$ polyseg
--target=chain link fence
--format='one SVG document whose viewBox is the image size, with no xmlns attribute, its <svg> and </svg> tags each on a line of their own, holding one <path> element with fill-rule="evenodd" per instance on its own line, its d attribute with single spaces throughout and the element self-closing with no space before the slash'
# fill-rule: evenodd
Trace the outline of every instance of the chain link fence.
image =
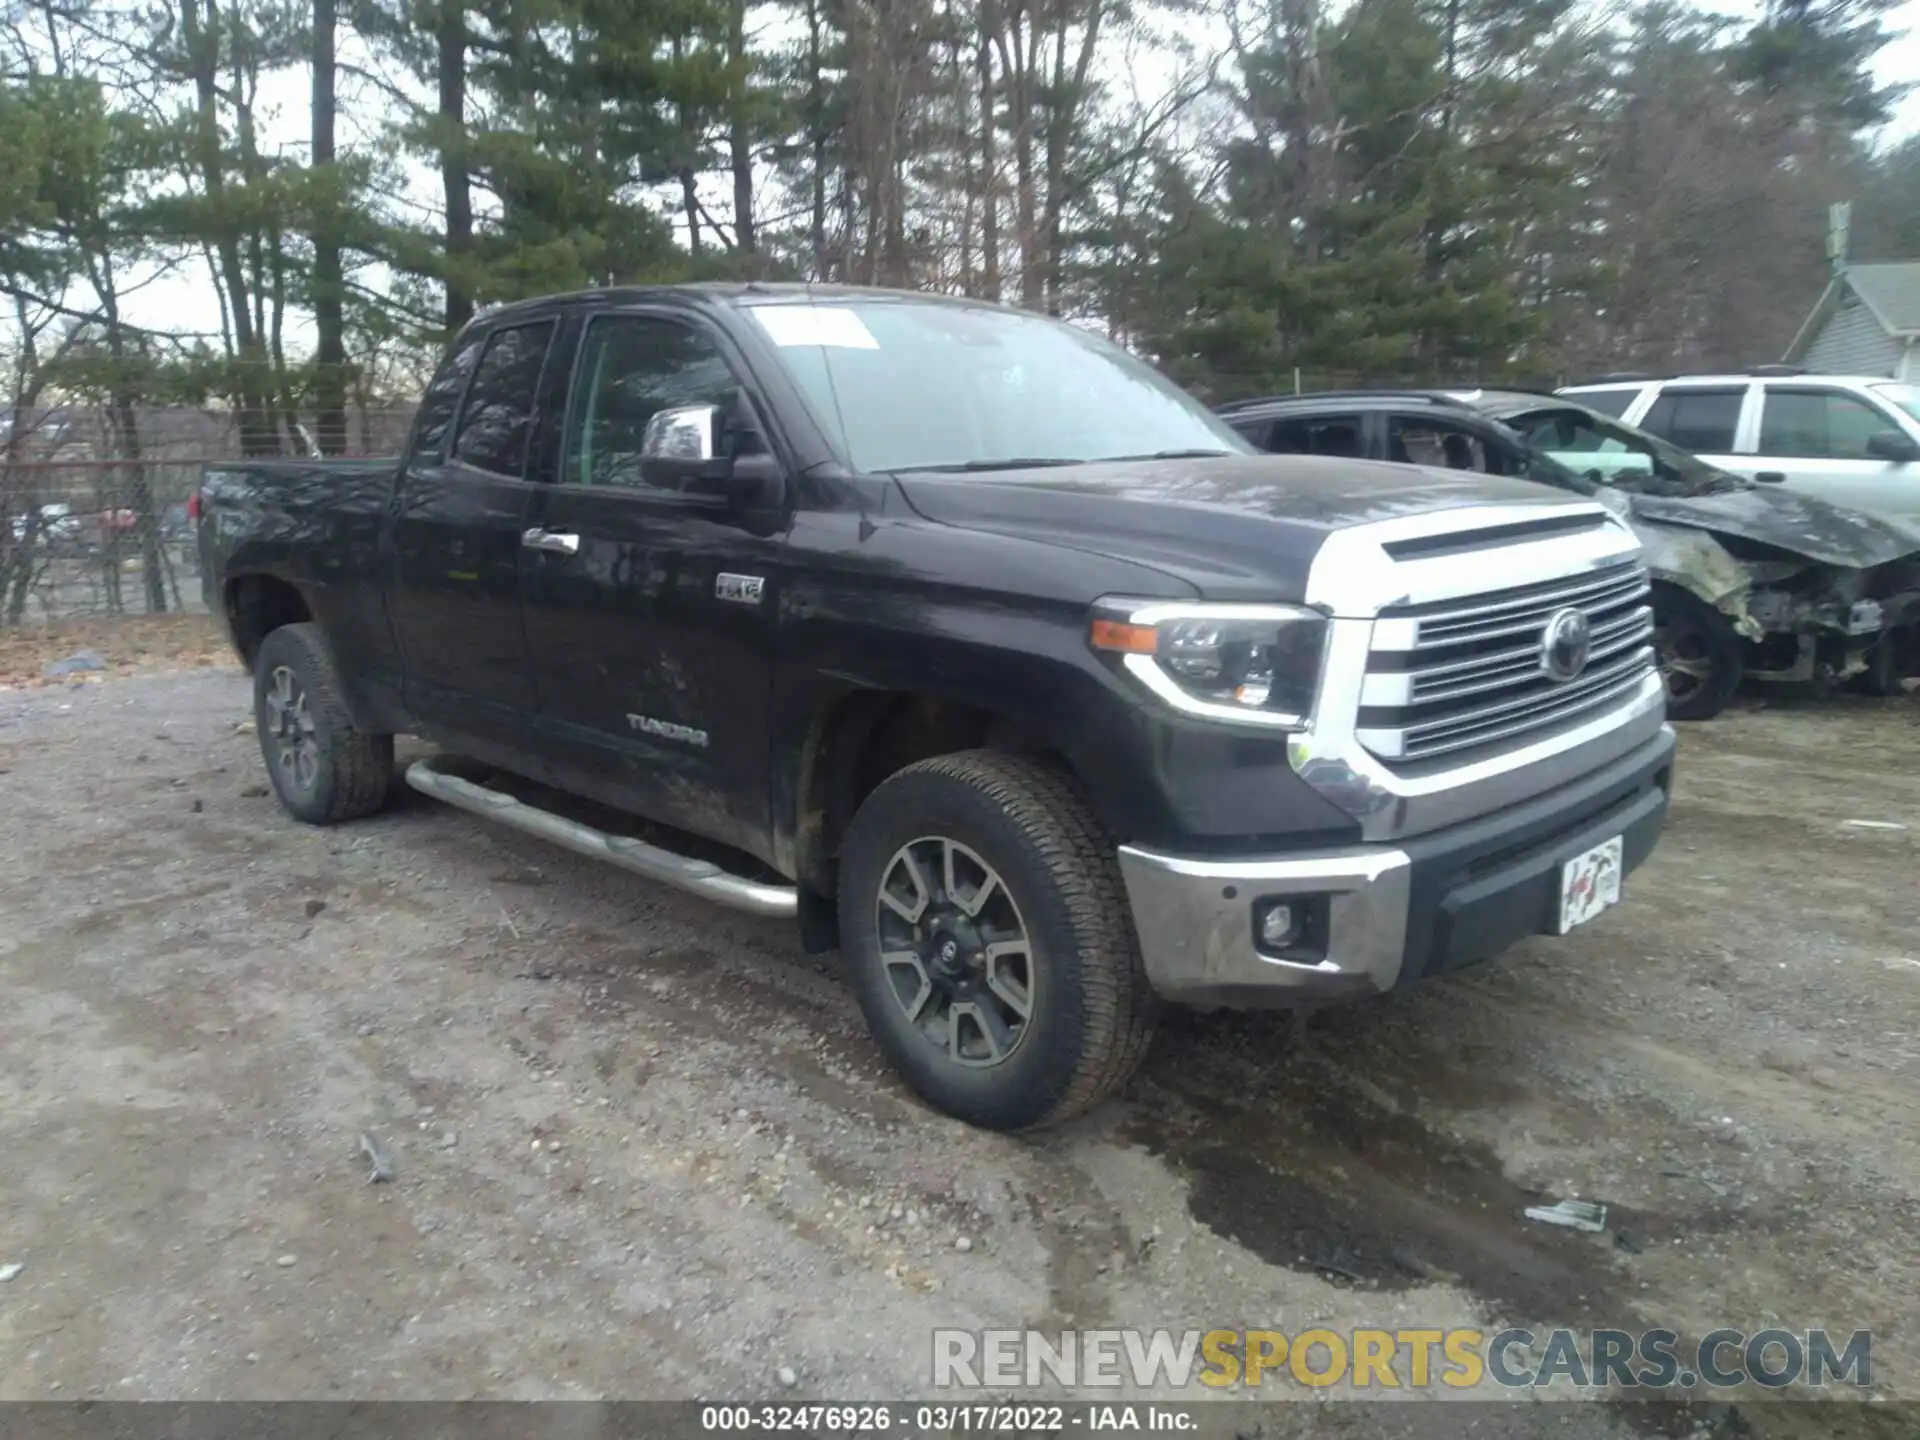
<svg viewBox="0 0 1920 1440">
<path fill-rule="evenodd" d="M 231 412 L 180 407 L 114 414 L 105 407 L 50 407 L 11 419 L 0 413 L 0 625 L 21 625 L 66 618 L 203 610 L 195 534 L 186 507 L 206 465 L 241 460 L 237 420 Z M 1254 375 L 1212 373 L 1199 380 L 1170 370 L 1175 380 L 1187 379 L 1202 398 L 1214 404 L 1263 394 L 1395 388 L 1471 389 L 1490 381 L 1421 375 L 1312 371 Z M 348 416 L 346 456 L 398 455 L 412 420 L 412 404 L 383 409 L 353 409 Z M 313 452 L 314 418 L 286 415 L 279 426 L 288 456 Z M 1534 389 L 1550 389 L 1561 377 L 1531 376 L 1506 382 Z"/>
<path fill-rule="evenodd" d="M 178 408 L 113 415 L 104 408 L 60 407 L 0 423 L 0 626 L 93 616 L 203 610 L 197 548 L 187 506 L 206 465 L 241 459 L 236 418 L 226 412 Z M 353 411 L 349 418 L 347 456 L 398 454 L 413 414 L 410 407 Z M 288 416 L 283 447 L 291 458 L 311 450 L 312 421 Z"/>
</svg>

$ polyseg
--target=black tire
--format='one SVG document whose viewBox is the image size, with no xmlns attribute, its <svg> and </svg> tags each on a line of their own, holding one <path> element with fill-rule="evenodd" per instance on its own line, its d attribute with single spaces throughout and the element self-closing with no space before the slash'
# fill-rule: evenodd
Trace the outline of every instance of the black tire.
<svg viewBox="0 0 1920 1440">
<path fill-rule="evenodd" d="M 1655 585 L 1652 597 L 1656 657 L 1668 690 L 1668 717 L 1677 721 L 1704 721 L 1721 713 L 1737 691 L 1744 672 L 1744 644 L 1725 615 L 1688 592 L 1666 585 Z"/>
<path fill-rule="evenodd" d="M 1904 627 L 1882 631 L 1868 650 L 1865 669 L 1854 677 L 1853 688 L 1869 695 L 1884 697 L 1903 697 L 1906 693 L 1905 681 L 1912 672 L 1916 649 L 1914 632 Z"/>
<path fill-rule="evenodd" d="M 1039 759 L 977 749 L 932 759 L 901 769 L 872 792 L 852 820 L 842 848 L 839 885 L 841 941 L 853 988 L 879 1047 L 908 1084 L 931 1105 L 970 1124 L 1009 1132 L 1043 1127 L 1084 1112 L 1128 1080 L 1149 1051 L 1159 1006 L 1145 974 L 1115 850 L 1070 773 Z M 1004 1060 L 964 1063 L 954 1038 L 967 1028 L 950 1012 L 945 1048 L 910 1019 L 898 982 L 915 969 L 881 960 L 883 922 L 898 936 L 898 917 L 881 918 L 880 887 L 900 871 L 898 856 L 911 845 L 953 843 L 996 872 L 1030 944 L 1025 975 L 1029 1012 Z M 958 997 L 978 996 L 982 981 L 961 976 Z M 938 919 L 925 924 L 933 948 Z"/>
<path fill-rule="evenodd" d="M 393 770 L 393 737 L 388 734 L 365 734 L 355 730 L 343 700 L 337 674 L 317 627 L 308 622 L 276 628 L 262 640 L 254 662 L 254 703 L 256 730 L 270 779 L 282 807 L 292 818 L 314 826 L 340 823 L 377 813 L 387 802 Z M 303 755 L 290 755 L 291 731 L 298 730 L 312 743 Z M 295 715 L 289 725 L 280 718 L 290 711 Z"/>
</svg>

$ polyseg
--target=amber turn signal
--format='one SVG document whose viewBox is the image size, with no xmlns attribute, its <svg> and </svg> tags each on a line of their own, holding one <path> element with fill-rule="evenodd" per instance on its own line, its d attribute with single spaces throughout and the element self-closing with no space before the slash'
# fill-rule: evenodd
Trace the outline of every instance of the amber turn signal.
<svg viewBox="0 0 1920 1440">
<path fill-rule="evenodd" d="M 1094 619 L 1091 623 L 1090 641 L 1095 649 L 1128 653 L 1151 654 L 1156 650 L 1157 632 L 1154 627 L 1107 619 Z"/>
</svg>

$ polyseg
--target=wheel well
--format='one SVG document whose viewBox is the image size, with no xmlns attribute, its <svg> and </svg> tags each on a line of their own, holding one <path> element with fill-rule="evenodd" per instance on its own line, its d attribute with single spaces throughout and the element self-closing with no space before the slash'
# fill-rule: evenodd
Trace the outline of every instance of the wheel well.
<svg viewBox="0 0 1920 1440">
<path fill-rule="evenodd" d="M 225 602 L 232 635 L 236 646 L 247 665 L 251 666 L 260 644 L 269 633 L 286 625 L 312 620 L 311 610 L 301 592 L 290 583 L 272 576 L 252 575 L 233 579 L 226 588 Z"/>
<path fill-rule="evenodd" d="M 862 691 L 844 697 L 823 718 L 809 744 L 799 805 L 798 857 L 801 883 L 827 897 L 836 893 L 838 852 L 847 826 L 865 798 L 888 777 L 911 764 L 940 755 L 981 747 L 1028 753 L 1048 753 L 1047 744 L 992 711 L 936 696 L 907 692 Z"/>
</svg>

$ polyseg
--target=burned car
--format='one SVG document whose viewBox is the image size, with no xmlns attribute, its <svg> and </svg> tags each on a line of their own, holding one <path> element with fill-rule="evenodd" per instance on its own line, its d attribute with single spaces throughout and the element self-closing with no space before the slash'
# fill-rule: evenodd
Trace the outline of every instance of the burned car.
<svg viewBox="0 0 1920 1440">
<path fill-rule="evenodd" d="M 1709 719 L 1724 708 L 1744 678 L 1824 686 L 1849 681 L 1880 694 L 1899 693 L 1920 662 L 1920 535 L 1891 522 L 1726 473 L 1659 439 L 1561 396 L 1517 391 L 1328 393 L 1243 402 L 1221 411 L 1230 425 L 1267 451 L 1350 455 L 1528 478 L 1597 498 L 1632 524 L 1654 580 L 1655 643 L 1675 720 Z"/>
</svg>

